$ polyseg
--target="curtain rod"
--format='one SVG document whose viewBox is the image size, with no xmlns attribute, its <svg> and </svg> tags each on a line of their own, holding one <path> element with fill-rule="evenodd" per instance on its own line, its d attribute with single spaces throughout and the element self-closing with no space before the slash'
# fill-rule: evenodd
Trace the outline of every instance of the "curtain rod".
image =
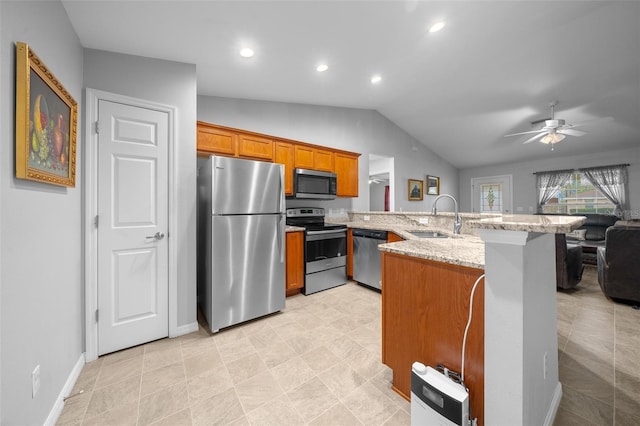
<svg viewBox="0 0 640 426">
<path fill-rule="evenodd" d="M 629 164 L 618 164 L 614 165 L 600 166 L 587 167 L 583 168 L 565 169 L 549 171 L 533 172 L 534 176 L 535 174 L 550 173 L 554 172 L 575 171 L 579 171 L 587 169 L 602 168 L 616 167 L 625 166 L 627 167 L 631 165 Z"/>
</svg>

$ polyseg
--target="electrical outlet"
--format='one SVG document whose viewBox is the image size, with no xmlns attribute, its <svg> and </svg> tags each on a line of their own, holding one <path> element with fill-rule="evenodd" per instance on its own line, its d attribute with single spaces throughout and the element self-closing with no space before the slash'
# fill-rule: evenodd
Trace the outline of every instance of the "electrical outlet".
<svg viewBox="0 0 640 426">
<path fill-rule="evenodd" d="M 426 217 L 420 217 L 419 219 L 419 223 L 424 225 L 428 224 L 428 218 Z"/>
<path fill-rule="evenodd" d="M 37 365 L 33 371 L 32 374 L 32 398 L 35 398 L 40 388 L 40 365 Z"/>
<path fill-rule="evenodd" d="M 548 362 L 548 354 L 549 353 L 545 352 L 543 358 L 543 379 L 547 380 L 547 376 L 548 368 L 547 369 Z"/>
<path fill-rule="evenodd" d="M 524 210 L 525 209 L 521 206 L 518 206 L 517 208 L 517 212 L 523 212 Z"/>
<path fill-rule="evenodd" d="M 363 219 L 364 221 L 368 221 L 370 220 L 370 216 L 368 215 L 364 215 Z"/>
</svg>

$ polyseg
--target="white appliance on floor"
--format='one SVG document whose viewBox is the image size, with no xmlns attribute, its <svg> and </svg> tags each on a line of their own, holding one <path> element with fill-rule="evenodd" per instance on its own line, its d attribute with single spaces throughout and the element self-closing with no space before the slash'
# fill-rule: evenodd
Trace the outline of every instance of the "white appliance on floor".
<svg viewBox="0 0 640 426">
<path fill-rule="evenodd" d="M 419 362 L 414 362 L 412 366 L 411 389 L 411 426 L 469 426 L 469 395 L 465 387 L 431 367 L 425 365 Z"/>
</svg>

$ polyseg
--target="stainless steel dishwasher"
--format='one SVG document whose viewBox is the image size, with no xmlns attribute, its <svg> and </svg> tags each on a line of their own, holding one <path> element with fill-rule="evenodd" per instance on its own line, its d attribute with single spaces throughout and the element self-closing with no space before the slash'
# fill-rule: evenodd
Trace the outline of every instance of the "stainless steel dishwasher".
<svg viewBox="0 0 640 426">
<path fill-rule="evenodd" d="M 381 290 L 381 254 L 377 246 L 387 242 L 387 231 L 372 230 L 364 229 L 352 229 L 353 239 L 353 279 L 358 282 L 365 285 L 376 289 Z"/>
</svg>

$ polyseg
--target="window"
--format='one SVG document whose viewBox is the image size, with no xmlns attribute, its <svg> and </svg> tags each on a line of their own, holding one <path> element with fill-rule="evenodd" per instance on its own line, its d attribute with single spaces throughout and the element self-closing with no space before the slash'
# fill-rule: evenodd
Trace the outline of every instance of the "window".
<svg viewBox="0 0 640 426">
<path fill-rule="evenodd" d="M 603 194 L 600 190 L 596 189 L 581 171 L 574 171 L 565 185 L 560 187 L 542 207 L 542 213 L 559 213 L 563 214 L 582 213 L 591 213 L 612 214 L 616 206 L 608 199 Z"/>
<path fill-rule="evenodd" d="M 480 184 L 480 213 L 502 212 L 502 201 L 503 197 L 502 184 L 497 184 Z"/>
</svg>

